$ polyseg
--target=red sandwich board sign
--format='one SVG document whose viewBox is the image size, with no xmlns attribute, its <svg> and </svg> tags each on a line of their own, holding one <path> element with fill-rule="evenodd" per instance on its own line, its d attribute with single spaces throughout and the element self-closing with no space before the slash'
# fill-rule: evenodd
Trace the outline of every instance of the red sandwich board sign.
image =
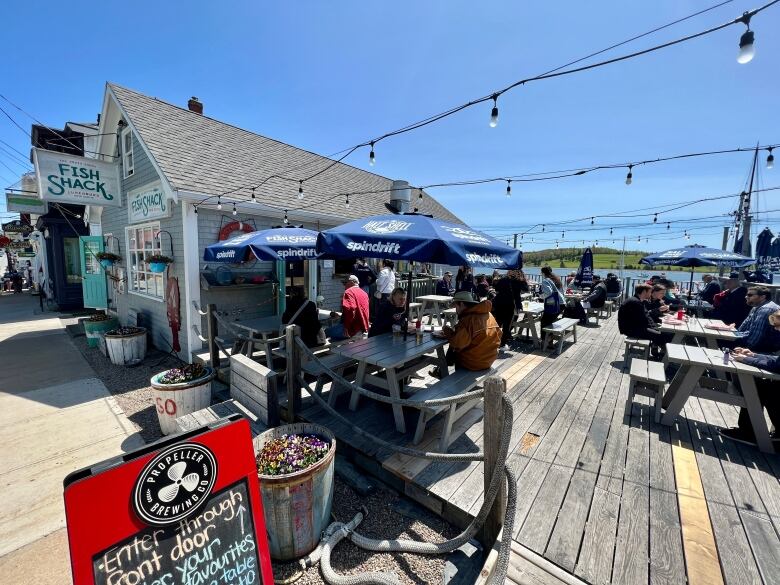
<svg viewBox="0 0 780 585">
<path fill-rule="evenodd" d="M 73 581 L 75 585 L 272 585 L 273 578 L 250 429 L 246 420 L 236 415 L 207 427 L 168 438 L 131 453 L 70 474 L 64 481 L 64 496 Z"/>
</svg>

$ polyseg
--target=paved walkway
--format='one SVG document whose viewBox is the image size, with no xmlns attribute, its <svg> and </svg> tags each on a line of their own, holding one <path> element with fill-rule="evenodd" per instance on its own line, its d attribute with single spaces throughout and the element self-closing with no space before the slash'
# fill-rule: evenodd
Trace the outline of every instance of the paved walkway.
<svg viewBox="0 0 780 585">
<path fill-rule="evenodd" d="M 0 484 L 4 498 L 0 510 L 0 583 L 34 583 L 41 585 L 71 583 L 61 482 L 68 473 L 143 445 L 143 441 L 118 407 L 114 399 L 71 342 L 58 315 L 39 312 L 37 298 L 24 295 L 0 295 L 0 461 Z"/>
</svg>

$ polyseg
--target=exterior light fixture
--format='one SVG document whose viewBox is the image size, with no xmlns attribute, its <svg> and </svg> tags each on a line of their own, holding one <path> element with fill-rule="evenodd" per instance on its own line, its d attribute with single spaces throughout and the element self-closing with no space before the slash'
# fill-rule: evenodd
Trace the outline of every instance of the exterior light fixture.
<svg viewBox="0 0 780 585">
<path fill-rule="evenodd" d="M 499 115 L 499 111 L 497 105 L 498 94 L 493 94 L 492 98 L 494 103 L 491 112 L 490 120 L 489 124 L 491 128 L 497 127 Z"/>
</svg>

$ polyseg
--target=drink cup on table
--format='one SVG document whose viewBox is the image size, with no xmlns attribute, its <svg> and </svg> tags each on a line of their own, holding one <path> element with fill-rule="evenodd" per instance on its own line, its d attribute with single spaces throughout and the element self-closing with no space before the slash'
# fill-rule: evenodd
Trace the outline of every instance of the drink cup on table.
<svg viewBox="0 0 780 585">
<path fill-rule="evenodd" d="M 402 329 L 400 325 L 394 324 L 392 327 L 393 336 L 395 337 L 400 336 L 401 332 L 401 328 Z"/>
</svg>

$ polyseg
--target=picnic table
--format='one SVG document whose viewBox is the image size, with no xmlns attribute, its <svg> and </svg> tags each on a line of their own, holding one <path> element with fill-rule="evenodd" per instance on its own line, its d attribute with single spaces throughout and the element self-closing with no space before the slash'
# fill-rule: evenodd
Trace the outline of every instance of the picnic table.
<svg viewBox="0 0 780 585">
<path fill-rule="evenodd" d="M 697 316 L 701 318 L 705 311 L 707 311 L 713 308 L 713 305 L 706 301 L 695 299 L 686 302 L 687 307 L 695 311 Z"/>
<path fill-rule="evenodd" d="M 746 408 L 748 412 L 758 446 L 762 452 L 773 453 L 774 449 L 765 420 L 763 409 L 759 400 L 755 382 L 755 378 L 768 378 L 780 382 L 780 376 L 746 364 L 732 360 L 724 364 L 723 353 L 716 349 L 674 344 L 666 345 L 666 361 L 680 364 L 680 368 L 675 375 L 664 395 L 662 405 L 666 409 L 660 423 L 668 426 L 672 424 L 690 396 L 694 396 Z M 703 377 L 707 370 L 730 374 L 732 380 L 738 380 L 739 388 L 731 382 Z"/>
<path fill-rule="evenodd" d="M 428 324 L 431 324 L 435 315 L 440 326 L 443 324 L 442 315 L 444 309 L 447 308 L 452 301 L 452 297 L 441 295 L 424 295 L 416 297 L 415 301 L 423 303 L 420 309 L 419 315 L 424 315 L 426 311 L 430 309 Z"/>
<path fill-rule="evenodd" d="M 536 328 L 536 323 L 540 322 L 544 309 L 544 303 L 538 302 L 529 302 L 527 311 L 521 306 L 516 308 L 515 314 L 512 325 L 512 330 L 517 329 L 515 335 L 521 334 L 524 330 L 528 332 L 536 345 L 541 347 L 541 340 Z"/>
<path fill-rule="evenodd" d="M 707 346 L 712 349 L 718 349 L 718 340 L 723 340 L 731 342 L 736 341 L 738 337 L 733 330 L 726 329 L 727 326 L 722 321 L 714 319 L 704 319 L 690 318 L 686 321 L 668 320 L 664 319 L 659 326 L 660 331 L 673 334 L 672 343 L 679 344 L 683 342 L 686 337 L 703 338 Z"/>
<path fill-rule="evenodd" d="M 358 365 L 355 383 L 359 386 L 364 386 L 366 382 L 388 390 L 391 397 L 401 398 L 401 382 L 404 377 L 416 372 L 425 365 L 435 362 L 445 376 L 448 370 L 443 347 L 448 343 L 445 339 L 437 338 L 426 332 L 423 336 L 422 342 L 418 342 L 414 333 L 406 336 L 389 333 L 367 338 L 332 348 L 330 353 L 356 360 Z M 407 432 L 401 405 L 394 404 L 392 407 L 396 429 L 402 433 Z M 350 402 L 350 410 L 356 410 L 360 394 L 353 391 Z M 384 370 L 385 377 L 377 376 L 378 369 Z M 435 351 L 436 358 L 425 355 Z"/>
</svg>

